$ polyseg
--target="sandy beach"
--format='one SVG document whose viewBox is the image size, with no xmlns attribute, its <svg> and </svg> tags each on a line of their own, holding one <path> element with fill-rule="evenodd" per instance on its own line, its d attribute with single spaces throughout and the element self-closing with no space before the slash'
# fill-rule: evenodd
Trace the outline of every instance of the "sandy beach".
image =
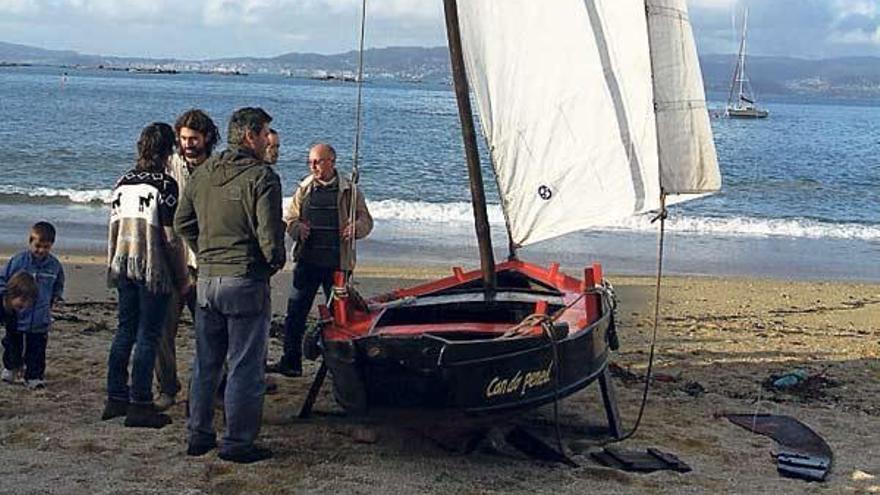
<svg viewBox="0 0 880 495">
<path fill-rule="evenodd" d="M 880 492 L 880 285 L 849 283 L 683 277 L 666 277 L 655 371 L 663 377 L 652 386 L 645 418 L 636 436 L 621 445 L 627 448 L 656 447 L 675 454 L 694 469 L 689 473 L 632 474 L 601 467 L 587 455 L 606 439 L 599 390 L 594 384 L 560 404 L 559 417 L 563 439 L 578 468 L 535 460 L 485 441 L 469 454 L 453 451 L 426 435 L 424 425 L 346 420 L 325 386 L 310 421 L 295 418 L 317 366 L 307 362 L 305 378 L 278 378 L 280 393 L 266 397 L 262 442 L 274 450 L 275 459 L 248 466 L 226 463 L 212 453 L 200 458 L 185 457 L 185 408 L 179 404 L 169 411 L 175 423 L 159 431 L 123 427 L 121 420 L 99 421 L 105 388 L 106 358 L 116 319 L 113 293 L 104 287 L 102 256 L 81 255 L 62 257 L 68 276 L 66 304 L 56 312 L 56 324 L 49 341 L 45 390 L 32 392 L 19 385 L 0 385 L 0 493 L 219 493 L 573 493 L 714 493 L 835 494 Z M 815 429 L 834 449 L 835 465 L 827 483 L 813 483 L 779 477 L 770 454 L 777 446 L 772 440 L 745 431 L 717 415 L 725 412 L 752 413 L 756 411 L 791 415 Z M 619 315 L 621 349 L 614 358 L 619 403 L 627 430 L 638 413 L 651 333 L 653 281 L 650 277 L 611 276 L 621 300 Z M 402 266 L 363 264 L 356 273 L 360 292 L 369 296 L 448 272 Z M 818 376 L 814 386 L 802 393 L 774 391 L 761 385 L 770 377 L 797 368 Z M 193 347 L 191 322 L 187 314 L 177 342 L 181 379 L 186 380 Z M 281 320 L 290 278 L 290 268 L 272 281 L 275 319 Z M 553 424 L 552 406 L 547 406 L 518 421 L 547 428 Z M 367 427 L 378 436 L 366 444 L 358 433 Z M 282 342 L 273 336 L 269 353 L 278 356 Z"/>
</svg>

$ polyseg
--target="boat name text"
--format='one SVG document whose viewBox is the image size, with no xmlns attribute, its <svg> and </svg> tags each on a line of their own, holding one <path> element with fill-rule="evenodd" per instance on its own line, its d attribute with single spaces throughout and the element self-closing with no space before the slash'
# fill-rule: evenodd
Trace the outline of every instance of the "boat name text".
<svg viewBox="0 0 880 495">
<path fill-rule="evenodd" d="M 553 365 L 552 360 L 546 368 L 527 371 L 519 370 L 511 377 L 505 378 L 498 376 L 494 377 L 489 383 L 485 391 L 485 398 L 490 398 L 515 394 L 523 396 L 531 389 L 545 385 L 550 382 Z"/>
</svg>

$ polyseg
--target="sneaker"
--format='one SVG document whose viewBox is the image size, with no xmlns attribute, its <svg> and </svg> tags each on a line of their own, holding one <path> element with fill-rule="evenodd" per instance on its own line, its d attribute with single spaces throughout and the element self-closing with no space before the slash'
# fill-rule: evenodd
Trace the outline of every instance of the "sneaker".
<svg viewBox="0 0 880 495">
<path fill-rule="evenodd" d="M 25 380 L 25 386 L 30 390 L 37 390 L 46 388 L 46 384 L 45 380 L 41 379 L 31 379 L 29 380 Z"/>
<path fill-rule="evenodd" d="M 155 410 L 153 404 L 139 404 L 131 403 L 128 407 L 124 424 L 127 427 L 141 427 L 157 429 L 164 427 L 172 422 L 170 417 Z"/>
<path fill-rule="evenodd" d="M 154 407 L 156 411 L 161 412 L 166 411 L 176 403 L 175 397 L 169 394 L 161 393 L 158 398 L 154 402 Z"/>
<path fill-rule="evenodd" d="M 130 402 L 111 399 L 109 399 L 105 402 L 105 406 L 101 416 L 101 420 L 107 420 L 127 415 L 126 414 Z"/>
<path fill-rule="evenodd" d="M 209 441 L 211 442 L 197 443 L 189 442 L 187 447 L 186 454 L 188 456 L 192 456 L 196 457 L 201 456 L 207 453 L 213 449 L 217 447 L 216 441 Z"/>
<path fill-rule="evenodd" d="M 301 364 L 298 366 L 291 366 L 282 360 L 275 363 L 271 363 L 266 366 L 266 372 L 269 373 L 280 374 L 287 377 L 298 377 L 302 376 L 302 369 Z"/>
<path fill-rule="evenodd" d="M 235 452 L 230 453 L 221 451 L 218 456 L 221 459 L 232 462 L 246 464 L 257 462 L 272 458 L 273 454 L 271 450 L 265 447 L 251 446 L 249 448 Z"/>
<path fill-rule="evenodd" d="M 0 374 L 0 378 L 4 382 L 14 384 L 16 380 L 16 376 L 19 370 L 12 370 L 4 368 Z"/>
</svg>

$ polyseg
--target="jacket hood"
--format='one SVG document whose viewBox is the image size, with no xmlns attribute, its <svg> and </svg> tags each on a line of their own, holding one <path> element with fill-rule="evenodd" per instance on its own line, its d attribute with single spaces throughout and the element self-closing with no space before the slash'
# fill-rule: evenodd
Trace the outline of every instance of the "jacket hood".
<svg viewBox="0 0 880 495">
<path fill-rule="evenodd" d="M 258 158 L 253 151 L 247 148 L 229 148 L 216 157 L 212 157 L 203 165 L 210 174 L 212 184 L 216 186 L 222 186 L 230 182 L 253 166 L 262 165 L 264 162 Z"/>
</svg>

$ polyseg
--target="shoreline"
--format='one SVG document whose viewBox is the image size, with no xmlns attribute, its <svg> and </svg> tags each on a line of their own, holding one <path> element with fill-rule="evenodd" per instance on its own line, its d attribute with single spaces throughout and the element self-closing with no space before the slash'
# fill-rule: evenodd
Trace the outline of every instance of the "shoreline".
<svg viewBox="0 0 880 495">
<path fill-rule="evenodd" d="M 559 403 L 558 418 L 564 441 L 578 466 L 571 468 L 536 460 L 498 448 L 486 440 L 469 454 L 451 452 L 437 443 L 436 432 L 404 423 L 346 418 L 334 400 L 329 381 L 321 391 L 311 420 L 295 418 L 318 364 L 306 361 L 304 378 L 274 377 L 280 393 L 266 397 L 259 442 L 276 452 L 273 459 L 244 467 L 221 461 L 213 452 L 198 458 L 185 456 L 186 418 L 182 403 L 168 411 L 174 423 L 158 431 L 122 427 L 121 420 L 99 421 L 105 390 L 107 353 L 117 320 L 113 293 L 104 287 L 101 257 L 69 255 L 66 262 L 69 284 L 49 340 L 45 390 L 32 392 L 19 385 L 0 384 L 0 469 L 7 486 L 43 493 L 152 493 L 158 490 L 167 493 L 471 493 L 555 493 L 563 495 L 600 491 L 608 494 L 675 493 L 874 493 L 880 491 L 880 360 L 880 284 L 868 284 L 672 276 L 664 280 L 661 328 L 654 371 L 665 379 L 654 381 L 640 433 L 621 446 L 630 449 L 658 448 L 673 453 L 694 468 L 690 474 L 663 472 L 644 475 L 599 467 L 588 455 L 606 439 L 598 387 L 593 385 Z M 613 354 L 618 402 L 625 428 L 630 428 L 638 412 L 651 337 L 653 282 L 652 277 L 612 276 L 621 302 L 617 312 L 621 349 Z M 815 484 L 781 478 L 767 452 L 779 448 L 771 439 L 748 433 L 716 416 L 720 412 L 766 412 L 793 416 L 813 428 L 835 451 L 834 467 L 827 483 Z M 365 261 L 355 278 L 359 291 L 366 297 L 451 272 L 448 268 L 415 270 L 405 264 L 380 265 Z M 827 379 L 806 394 L 775 391 L 762 385 L 768 378 L 797 368 Z M 186 381 L 194 345 L 190 316 L 185 312 L 177 341 L 180 380 Z M 273 279 L 273 320 L 282 318 L 291 276 L 289 268 Z M 533 425 L 552 439 L 553 407 L 548 405 L 516 419 L 521 424 Z M 376 433 L 376 440 L 366 444 L 357 433 L 365 424 Z M 281 353 L 282 341 L 272 336 L 269 346 L 270 361 Z"/>
</svg>

